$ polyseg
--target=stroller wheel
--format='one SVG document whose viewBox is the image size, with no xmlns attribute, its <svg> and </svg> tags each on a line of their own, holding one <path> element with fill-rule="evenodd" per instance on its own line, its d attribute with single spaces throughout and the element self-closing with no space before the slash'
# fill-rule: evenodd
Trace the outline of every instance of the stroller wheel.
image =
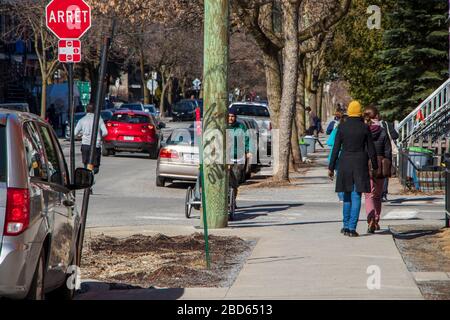
<svg viewBox="0 0 450 320">
<path fill-rule="evenodd" d="M 186 194 L 185 211 L 185 215 L 187 219 L 189 219 L 191 215 L 192 211 L 193 192 L 193 191 L 192 187 L 189 187 L 187 190 Z"/>
</svg>

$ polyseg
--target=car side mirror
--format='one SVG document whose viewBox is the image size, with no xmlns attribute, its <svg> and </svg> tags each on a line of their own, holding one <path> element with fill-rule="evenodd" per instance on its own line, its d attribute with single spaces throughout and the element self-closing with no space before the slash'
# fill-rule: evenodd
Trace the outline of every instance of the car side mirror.
<svg viewBox="0 0 450 320">
<path fill-rule="evenodd" d="M 84 168 L 78 168 L 75 170 L 74 183 L 71 187 L 72 190 L 80 190 L 87 189 L 93 186 L 94 182 L 94 172 Z"/>
</svg>

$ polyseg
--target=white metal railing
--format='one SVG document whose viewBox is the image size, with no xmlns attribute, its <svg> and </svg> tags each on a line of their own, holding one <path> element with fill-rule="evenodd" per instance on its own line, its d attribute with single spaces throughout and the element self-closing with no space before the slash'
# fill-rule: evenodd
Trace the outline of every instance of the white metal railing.
<svg viewBox="0 0 450 320">
<path fill-rule="evenodd" d="M 439 120 L 441 116 L 450 111 L 450 79 L 449 79 L 443 84 L 425 100 L 403 120 L 400 123 L 398 127 L 399 137 L 398 143 L 402 145 L 414 140 L 420 132 L 423 132 L 427 127 L 432 126 L 435 122 Z"/>
</svg>

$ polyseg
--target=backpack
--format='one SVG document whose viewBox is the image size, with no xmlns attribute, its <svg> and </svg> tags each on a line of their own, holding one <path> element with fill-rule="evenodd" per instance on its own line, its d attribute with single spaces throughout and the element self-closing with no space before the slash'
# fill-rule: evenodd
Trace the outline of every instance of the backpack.
<svg viewBox="0 0 450 320">
<path fill-rule="evenodd" d="M 336 120 L 334 120 L 330 122 L 326 130 L 326 134 L 328 135 L 332 135 L 331 134 L 333 131 L 336 125 Z"/>
</svg>

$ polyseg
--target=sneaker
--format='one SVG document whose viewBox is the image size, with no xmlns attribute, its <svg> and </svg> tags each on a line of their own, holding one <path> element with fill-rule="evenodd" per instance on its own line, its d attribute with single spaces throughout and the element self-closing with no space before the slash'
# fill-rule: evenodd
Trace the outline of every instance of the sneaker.
<svg viewBox="0 0 450 320">
<path fill-rule="evenodd" d="M 359 234 L 354 230 L 350 230 L 348 234 L 349 237 L 359 237 Z"/>
<path fill-rule="evenodd" d="M 341 230 L 341 234 L 347 235 L 349 231 L 350 230 L 346 228 L 342 228 Z"/>
</svg>

